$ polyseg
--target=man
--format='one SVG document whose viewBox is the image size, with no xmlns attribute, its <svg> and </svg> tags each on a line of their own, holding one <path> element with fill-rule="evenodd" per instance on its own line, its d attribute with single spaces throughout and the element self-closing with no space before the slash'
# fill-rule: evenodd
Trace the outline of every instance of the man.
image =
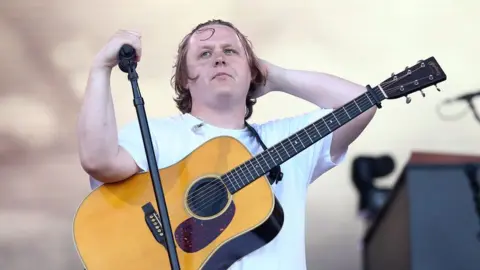
<svg viewBox="0 0 480 270">
<path fill-rule="evenodd" d="M 311 112 L 297 116 L 251 125 L 258 133 L 262 141 L 269 147 L 358 96 L 366 91 L 364 87 L 328 74 L 283 69 L 256 57 L 247 39 L 232 24 L 219 20 L 213 20 L 199 25 L 188 34 L 179 46 L 175 75 L 172 79 L 177 96 L 175 100 L 181 114 L 166 118 L 149 120 L 153 143 L 159 169 L 176 163 L 206 141 L 214 137 L 224 135 L 233 136 L 244 144 L 254 155 L 263 151 L 257 139 L 249 131 L 244 122 L 251 116 L 255 99 L 271 91 L 281 91 L 316 104 L 319 108 Z M 118 137 L 109 82 L 112 69 L 117 63 L 116 58 L 120 47 L 127 42 L 137 50 L 139 61 L 142 55 L 140 34 L 128 31 L 119 31 L 96 56 L 92 66 L 78 124 L 79 149 L 81 164 L 91 178 L 92 189 L 100 184 L 121 181 L 139 172 L 149 170 L 138 123 L 134 121 L 122 129 Z M 349 146 L 360 134 L 375 114 L 375 107 L 363 114 L 282 165 L 283 180 L 271 186 L 284 209 L 285 219 L 282 231 L 271 243 L 236 262 L 230 269 L 306 269 L 304 237 L 305 208 L 308 185 L 325 172 L 342 162 Z"/>
</svg>

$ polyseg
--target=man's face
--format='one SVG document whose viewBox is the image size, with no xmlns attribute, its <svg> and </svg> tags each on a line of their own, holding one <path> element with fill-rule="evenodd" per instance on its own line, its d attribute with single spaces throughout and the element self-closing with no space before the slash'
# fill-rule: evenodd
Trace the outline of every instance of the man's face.
<svg viewBox="0 0 480 270">
<path fill-rule="evenodd" d="M 189 80 L 187 86 L 192 96 L 193 102 L 212 103 L 223 101 L 232 101 L 245 103 L 246 97 L 251 80 L 251 74 L 244 48 L 240 40 L 235 31 L 227 26 L 217 25 L 210 25 L 202 28 L 191 36 L 188 46 L 187 61 L 187 66 L 190 78 L 194 78 L 198 76 L 198 80 Z"/>
</svg>

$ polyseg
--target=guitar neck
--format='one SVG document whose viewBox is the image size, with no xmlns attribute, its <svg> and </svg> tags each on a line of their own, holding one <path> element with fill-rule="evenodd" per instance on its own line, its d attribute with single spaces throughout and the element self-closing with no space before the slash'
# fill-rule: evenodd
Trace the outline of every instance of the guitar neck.
<svg viewBox="0 0 480 270">
<path fill-rule="evenodd" d="M 327 136 L 334 131 L 376 105 L 376 100 L 381 101 L 385 98 L 378 86 L 371 92 L 366 92 L 343 106 L 335 110 L 290 136 L 251 159 L 238 166 L 222 176 L 224 182 L 232 194 L 238 191 L 260 177 L 264 175 L 274 167 L 280 165 L 303 151 L 310 146 Z"/>
</svg>

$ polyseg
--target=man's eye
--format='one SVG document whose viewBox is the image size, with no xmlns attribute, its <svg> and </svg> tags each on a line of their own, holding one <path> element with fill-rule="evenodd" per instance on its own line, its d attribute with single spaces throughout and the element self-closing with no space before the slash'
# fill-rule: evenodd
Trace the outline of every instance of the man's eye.
<svg viewBox="0 0 480 270">
<path fill-rule="evenodd" d="M 233 49 L 225 49 L 225 53 L 228 54 L 232 54 L 237 52 Z"/>
<path fill-rule="evenodd" d="M 206 57 L 210 56 L 211 53 L 209 51 L 205 51 L 201 53 L 200 56 L 201 57 L 203 58 Z"/>
</svg>

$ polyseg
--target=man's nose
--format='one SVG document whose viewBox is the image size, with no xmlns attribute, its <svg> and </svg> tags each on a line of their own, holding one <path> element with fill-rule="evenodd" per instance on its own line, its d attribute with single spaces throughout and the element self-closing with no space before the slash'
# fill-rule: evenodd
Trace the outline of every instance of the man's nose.
<svg viewBox="0 0 480 270">
<path fill-rule="evenodd" d="M 214 63 L 215 66 L 226 65 L 226 62 L 223 56 L 217 56 Z"/>
</svg>

